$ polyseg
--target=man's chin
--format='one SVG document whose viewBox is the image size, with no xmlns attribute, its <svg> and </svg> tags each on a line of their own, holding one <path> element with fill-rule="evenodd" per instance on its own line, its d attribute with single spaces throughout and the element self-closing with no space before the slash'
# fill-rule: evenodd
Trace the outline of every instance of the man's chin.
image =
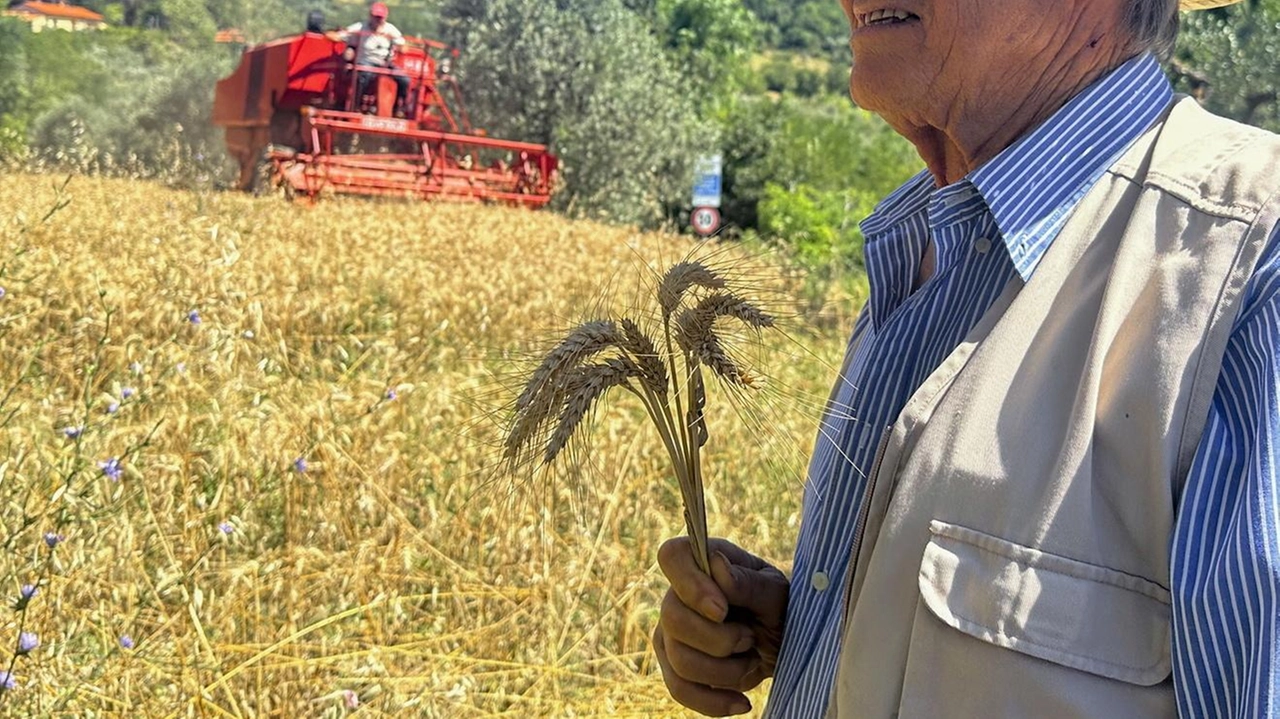
<svg viewBox="0 0 1280 719">
<path fill-rule="evenodd" d="M 884 75 L 879 75 L 859 69 L 856 65 L 851 73 L 849 85 L 851 98 L 858 107 L 875 112 L 884 109 L 886 102 L 891 102 L 892 88 L 888 85 L 893 81 Z"/>
</svg>

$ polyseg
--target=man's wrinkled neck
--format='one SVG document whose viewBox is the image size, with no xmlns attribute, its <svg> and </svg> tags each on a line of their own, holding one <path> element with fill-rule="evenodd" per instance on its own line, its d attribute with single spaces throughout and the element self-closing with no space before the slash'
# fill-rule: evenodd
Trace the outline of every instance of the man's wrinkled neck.
<svg viewBox="0 0 1280 719">
<path fill-rule="evenodd" d="M 938 187 L 953 184 L 994 158 L 1024 135 L 1047 120 L 1091 84 L 1119 66 L 1133 55 L 1132 51 L 1098 52 L 1092 48 L 1080 56 L 1059 58 L 1039 76 L 1039 81 L 1033 87 L 1001 86 L 988 87 L 981 97 L 957 98 L 954 104 L 926 122 L 916 124 L 904 118 L 885 117 L 891 126 L 915 145 Z"/>
</svg>

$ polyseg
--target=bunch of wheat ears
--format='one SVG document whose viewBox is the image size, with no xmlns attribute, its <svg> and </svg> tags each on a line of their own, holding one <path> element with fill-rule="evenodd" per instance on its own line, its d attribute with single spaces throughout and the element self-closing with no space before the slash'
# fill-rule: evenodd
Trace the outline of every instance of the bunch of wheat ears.
<svg viewBox="0 0 1280 719">
<path fill-rule="evenodd" d="M 680 485 L 686 526 L 699 567 L 709 574 L 706 515 L 700 453 L 708 438 L 705 418 L 706 394 L 703 366 L 729 384 L 750 388 L 756 380 L 728 354 L 725 335 L 717 332 L 717 320 L 736 320 L 755 330 L 774 327 L 774 318 L 730 289 L 723 275 L 699 261 L 684 261 L 673 266 L 656 285 L 664 349 L 633 319 L 596 319 L 579 325 L 551 350 L 533 372 L 516 401 L 504 448 L 505 459 L 515 466 L 540 452 L 543 464 L 550 464 L 562 452 L 597 402 L 613 388 L 622 388 L 640 399 L 664 443 Z"/>
</svg>

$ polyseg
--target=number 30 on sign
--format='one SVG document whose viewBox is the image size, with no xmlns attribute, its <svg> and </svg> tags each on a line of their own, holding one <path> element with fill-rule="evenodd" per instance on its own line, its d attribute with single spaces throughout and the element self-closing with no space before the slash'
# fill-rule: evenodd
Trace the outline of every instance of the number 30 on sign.
<svg viewBox="0 0 1280 719">
<path fill-rule="evenodd" d="M 699 207 L 694 209 L 691 218 L 691 223 L 693 228 L 696 233 L 704 237 L 712 235 L 719 229 L 721 220 L 719 212 L 715 208 L 705 207 Z"/>
</svg>

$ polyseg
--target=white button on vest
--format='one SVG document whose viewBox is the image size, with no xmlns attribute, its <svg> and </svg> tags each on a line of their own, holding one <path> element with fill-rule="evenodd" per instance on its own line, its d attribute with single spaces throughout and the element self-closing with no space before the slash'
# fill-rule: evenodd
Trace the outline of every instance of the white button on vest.
<svg viewBox="0 0 1280 719">
<path fill-rule="evenodd" d="M 976 251 L 981 254 L 985 254 L 991 249 L 992 245 L 991 240 L 985 237 L 975 240 L 974 246 Z"/>
<path fill-rule="evenodd" d="M 811 577 L 811 585 L 814 590 L 821 592 L 829 588 L 830 584 L 830 580 L 828 576 L 825 572 L 818 571 L 813 573 Z"/>
</svg>

